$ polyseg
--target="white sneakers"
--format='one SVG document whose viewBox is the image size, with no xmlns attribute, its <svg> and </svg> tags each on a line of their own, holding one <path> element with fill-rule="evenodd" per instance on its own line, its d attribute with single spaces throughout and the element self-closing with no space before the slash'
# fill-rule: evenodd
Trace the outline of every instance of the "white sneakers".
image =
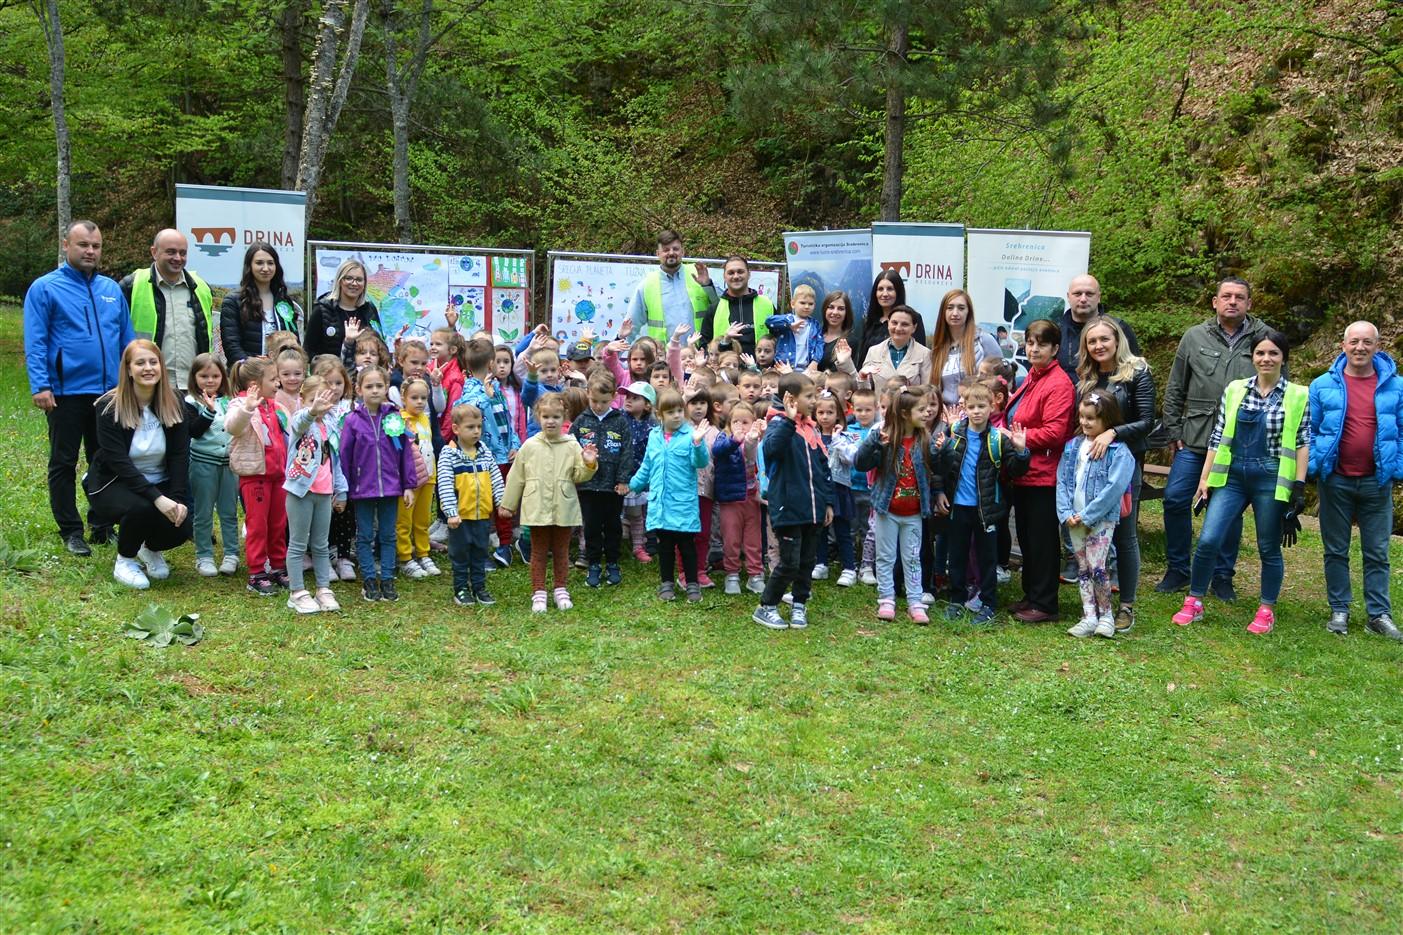
<svg viewBox="0 0 1403 935">
<path fill-rule="evenodd" d="M 356 580 L 357 576 L 355 568 L 351 561 L 345 558 L 341 558 L 336 560 L 333 564 L 333 569 L 335 574 L 340 580 L 347 581 L 352 581 Z"/>
<path fill-rule="evenodd" d="M 239 559 L 237 554 L 233 553 L 226 553 L 218 568 L 220 574 L 228 576 L 235 574 L 239 566 Z"/>
<path fill-rule="evenodd" d="M 135 559 L 118 556 L 115 562 L 113 574 L 115 580 L 128 587 L 140 590 L 144 590 L 150 588 L 150 582 L 140 563 Z"/>
<path fill-rule="evenodd" d="M 812 580 L 826 580 L 829 576 L 829 566 L 825 563 L 815 564 L 811 574 Z"/>
<path fill-rule="evenodd" d="M 203 577 L 218 577 L 219 571 L 212 558 L 197 558 L 195 565 L 196 570 L 199 575 Z"/>
<path fill-rule="evenodd" d="M 864 585 L 873 586 L 877 584 L 877 580 L 874 567 L 870 565 L 863 565 L 859 578 L 860 583 Z"/>
<path fill-rule="evenodd" d="M 153 580 L 164 580 L 170 577 L 170 568 L 161 552 L 150 550 L 143 545 L 138 551 L 136 558 L 144 565 L 147 577 Z"/>
<path fill-rule="evenodd" d="M 852 587 L 857 581 L 857 573 L 851 569 L 844 569 L 836 580 L 836 585 L 840 587 Z"/>
<path fill-rule="evenodd" d="M 305 588 L 290 595 L 287 601 L 287 607 L 294 610 L 299 614 L 319 613 L 322 609 L 318 601 Z"/>
<path fill-rule="evenodd" d="M 428 576 L 438 576 L 442 574 L 441 571 L 431 558 L 426 556 L 418 560 L 420 567 Z"/>
<path fill-rule="evenodd" d="M 429 557 L 411 559 L 402 565 L 402 570 L 406 577 L 417 580 L 427 577 L 442 575 L 441 571 Z"/>
</svg>

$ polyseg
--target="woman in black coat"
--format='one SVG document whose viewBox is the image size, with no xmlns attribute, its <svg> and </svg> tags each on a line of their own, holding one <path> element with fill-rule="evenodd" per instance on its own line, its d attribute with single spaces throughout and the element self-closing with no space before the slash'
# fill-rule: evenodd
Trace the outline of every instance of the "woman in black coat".
<svg viewBox="0 0 1403 935">
<path fill-rule="evenodd" d="M 1077 371 L 1079 400 L 1094 392 L 1103 392 L 1115 398 L 1122 414 L 1123 424 L 1112 427 L 1092 442 L 1088 456 L 1093 459 L 1102 458 L 1112 441 L 1119 441 L 1129 449 L 1136 462 L 1131 482 L 1132 505 L 1130 513 L 1118 522 L 1113 539 L 1117 564 L 1121 606 L 1115 621 L 1117 632 L 1125 632 L 1135 625 L 1134 606 L 1137 591 L 1140 563 L 1137 529 L 1139 498 L 1148 439 L 1156 420 L 1154 383 L 1147 363 L 1131 351 L 1125 334 L 1116 319 L 1099 315 L 1086 324 L 1081 331 Z"/>
<path fill-rule="evenodd" d="M 222 301 L 220 315 L 221 338 L 225 357 L 230 367 L 243 358 L 264 356 L 266 336 L 276 331 L 291 331 L 301 340 L 300 324 L 303 312 L 289 297 L 280 260 L 275 249 L 266 243 L 251 244 L 245 255 L 240 288 L 227 294 Z"/>
<path fill-rule="evenodd" d="M 888 269 L 879 274 L 874 281 L 860 335 L 852 354 L 853 366 L 860 371 L 871 348 L 889 338 L 887 319 L 892 309 L 906 304 L 906 290 L 900 275 L 894 270 Z M 927 340 L 923 317 L 918 314 L 915 321 L 914 341 L 925 346 Z"/>
<path fill-rule="evenodd" d="M 369 328 L 383 335 L 377 307 L 366 298 L 367 274 L 364 264 L 354 259 L 348 259 L 340 264 L 336 272 L 331 289 L 314 303 L 308 316 L 304 348 L 310 359 L 322 354 L 342 355 L 343 343 L 353 343 L 354 338 L 346 339 L 346 323 L 351 320 L 357 321 L 360 331 Z"/>
<path fill-rule="evenodd" d="M 117 555 L 113 578 L 137 590 L 149 587 L 150 579 L 164 579 L 171 573 L 162 553 L 192 538 L 188 477 L 189 431 L 185 407 L 174 393 L 158 347 L 150 340 L 136 339 L 123 352 L 117 386 L 95 402 L 98 448 L 83 484 L 94 516 L 117 528 Z"/>
</svg>

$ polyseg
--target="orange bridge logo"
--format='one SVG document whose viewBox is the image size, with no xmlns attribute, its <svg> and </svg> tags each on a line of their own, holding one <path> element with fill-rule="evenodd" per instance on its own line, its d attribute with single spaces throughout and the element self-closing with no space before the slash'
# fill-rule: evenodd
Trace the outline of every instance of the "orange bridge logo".
<svg viewBox="0 0 1403 935">
<path fill-rule="evenodd" d="M 237 237 L 236 229 L 231 227 L 192 227 L 191 231 L 195 241 L 195 247 L 207 256 L 217 257 L 225 253 L 235 245 Z"/>
<path fill-rule="evenodd" d="M 910 267 L 911 265 L 909 261 L 895 261 L 889 262 L 884 261 L 880 262 L 881 271 L 896 271 L 903 280 L 910 279 Z"/>
</svg>

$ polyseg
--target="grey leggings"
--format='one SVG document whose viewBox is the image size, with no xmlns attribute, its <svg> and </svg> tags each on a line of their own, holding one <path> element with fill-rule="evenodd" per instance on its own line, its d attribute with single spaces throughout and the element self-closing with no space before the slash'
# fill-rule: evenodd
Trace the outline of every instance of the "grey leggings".
<svg viewBox="0 0 1403 935">
<path fill-rule="evenodd" d="M 309 493 L 301 497 L 288 493 L 286 501 L 289 541 L 287 553 L 287 571 L 290 589 L 293 593 L 304 589 L 303 556 L 311 551 L 317 587 L 324 588 L 329 586 L 331 573 L 328 538 L 333 508 L 331 494 Z"/>
</svg>

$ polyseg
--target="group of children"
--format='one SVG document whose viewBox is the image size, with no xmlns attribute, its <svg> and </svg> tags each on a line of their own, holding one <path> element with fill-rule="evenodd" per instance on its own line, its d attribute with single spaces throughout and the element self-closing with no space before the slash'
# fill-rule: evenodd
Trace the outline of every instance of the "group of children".
<svg viewBox="0 0 1403 935">
<path fill-rule="evenodd" d="M 961 388 L 961 405 L 952 414 L 934 389 L 889 379 L 878 394 L 844 374 L 796 373 L 772 342 L 760 341 L 754 359 L 728 351 L 708 357 L 685 340 L 685 325 L 666 343 L 621 338 L 598 347 L 588 336 L 566 349 L 542 327 L 512 346 L 442 328 L 423 340 L 397 340 L 394 355 L 376 331 L 349 328 L 345 354 L 307 359 L 291 332 L 270 335 L 267 357 L 242 360 L 228 373 L 213 355 L 201 355 L 192 367 L 186 404 L 213 424 L 191 447 L 197 569 L 201 575 L 234 574 L 238 566 L 236 499 L 244 504 L 248 590 L 263 596 L 289 590 L 288 606 L 300 614 L 339 609 L 330 583 L 359 576 L 365 601 L 396 601 L 396 574 L 417 578 L 441 574 L 431 554 L 442 532 L 452 567 L 452 595 L 457 604 L 493 604 L 485 573 L 511 563 L 514 551 L 531 564 L 532 612 L 572 607 L 568 581 L 574 540 L 589 588 L 622 583 L 621 554 L 659 566 L 659 599 L 698 601 L 718 560 L 725 594 L 759 593 L 754 621 L 773 629 L 805 627 L 812 580 L 828 577 L 831 557 L 839 563 L 837 586 L 876 585 L 878 618 L 892 621 L 901 591 L 911 620 L 925 624 L 935 593 L 947 588 L 946 618 L 989 622 L 1008 559 L 1008 485 L 1029 463 L 1023 431 L 1002 421 L 1013 373 L 1005 362 L 990 359 Z M 1080 555 L 1105 557 L 1107 490 L 1120 474 L 1086 468 L 1070 445 L 1060 478 Z M 1114 416 L 1103 409 L 1081 419 L 1092 439 Z M 213 518 L 218 515 L 225 551 L 220 565 L 214 563 Z M 1094 592 L 1088 617 L 1093 632 L 1101 622 Z"/>
</svg>

